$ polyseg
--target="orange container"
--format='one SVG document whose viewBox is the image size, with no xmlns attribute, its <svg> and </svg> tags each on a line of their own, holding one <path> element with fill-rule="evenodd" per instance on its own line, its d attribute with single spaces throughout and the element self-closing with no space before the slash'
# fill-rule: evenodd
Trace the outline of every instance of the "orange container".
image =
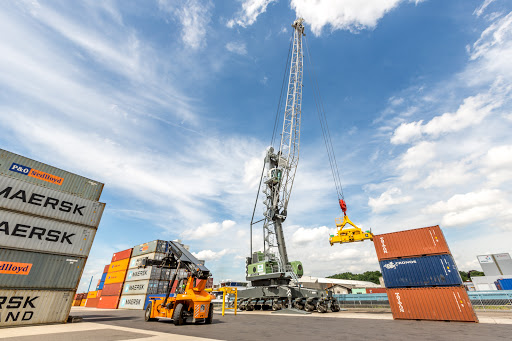
<svg viewBox="0 0 512 341">
<path fill-rule="evenodd" d="M 465 289 L 461 287 L 428 287 L 426 288 L 410 288 L 386 289 L 392 312 L 394 319 L 419 320 L 456 321 L 475 322 L 479 322 Z"/>
<path fill-rule="evenodd" d="M 87 295 L 87 299 L 89 299 L 96 298 L 97 296 L 97 291 L 89 291 Z"/>
<path fill-rule="evenodd" d="M 366 293 L 369 294 L 382 293 L 386 293 L 386 288 L 366 288 Z"/>
<path fill-rule="evenodd" d="M 123 283 L 127 272 L 125 269 L 124 271 L 120 271 L 109 273 L 108 273 L 106 278 L 105 281 L 105 285 L 115 283 Z"/>
<path fill-rule="evenodd" d="M 97 308 L 110 309 L 117 309 L 118 304 L 119 302 L 120 296 L 102 296 L 99 300 L 98 305 L 97 303 Z"/>
<path fill-rule="evenodd" d="M 113 256 L 111 262 L 115 262 L 121 260 L 131 257 L 132 249 L 126 249 L 128 250 L 121 251 L 113 254 Z"/>
<path fill-rule="evenodd" d="M 130 260 L 130 258 L 126 258 L 126 259 L 121 260 L 114 262 L 113 262 L 110 264 L 108 272 L 109 274 L 113 272 L 127 270 Z"/>
<path fill-rule="evenodd" d="M 102 297 L 109 296 L 120 296 L 123 288 L 123 282 L 118 282 L 120 283 L 116 283 L 108 284 L 104 285 L 102 292 Z"/>
<path fill-rule="evenodd" d="M 96 298 L 100 298 L 102 295 L 102 290 L 98 290 L 97 293 L 97 294 Z"/>
<path fill-rule="evenodd" d="M 375 235 L 373 240 L 379 261 L 382 260 L 409 257 L 420 257 L 425 255 L 442 254 L 451 254 L 443 234 L 442 230 L 437 226 L 428 227 L 378 235 Z"/>
<path fill-rule="evenodd" d="M 81 299 L 77 300 L 75 299 L 73 302 L 72 306 L 80 306 L 80 305 L 82 301 Z"/>
<path fill-rule="evenodd" d="M 108 265 L 105 265 L 103 273 L 107 273 L 109 269 L 110 265 L 111 264 L 106 264 Z"/>
<path fill-rule="evenodd" d="M 87 299 L 82 299 L 80 305 L 81 307 L 85 306 Z"/>
<path fill-rule="evenodd" d="M 99 300 L 99 298 L 89 298 L 86 300 L 85 307 L 96 308 L 98 304 Z"/>
</svg>

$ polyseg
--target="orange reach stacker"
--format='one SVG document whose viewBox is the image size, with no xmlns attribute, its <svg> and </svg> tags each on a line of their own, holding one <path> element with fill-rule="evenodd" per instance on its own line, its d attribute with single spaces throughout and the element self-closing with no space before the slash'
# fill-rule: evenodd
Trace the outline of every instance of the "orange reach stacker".
<svg viewBox="0 0 512 341">
<path fill-rule="evenodd" d="M 184 246 L 177 242 L 170 241 L 168 250 L 164 258 L 160 260 L 144 258 L 141 261 L 140 267 L 154 266 L 169 269 L 175 269 L 165 298 L 151 298 L 149 303 L 145 311 L 145 321 L 155 321 L 160 318 L 172 318 L 175 325 L 183 325 L 186 321 L 193 322 L 199 322 L 203 321 L 207 324 L 211 324 L 213 319 L 213 305 L 211 304 L 212 296 L 204 290 L 211 272 L 195 258 Z M 182 269 L 186 270 L 189 274 L 187 278 L 182 278 L 176 287 L 175 297 L 169 297 L 175 280 L 178 274 Z"/>
</svg>

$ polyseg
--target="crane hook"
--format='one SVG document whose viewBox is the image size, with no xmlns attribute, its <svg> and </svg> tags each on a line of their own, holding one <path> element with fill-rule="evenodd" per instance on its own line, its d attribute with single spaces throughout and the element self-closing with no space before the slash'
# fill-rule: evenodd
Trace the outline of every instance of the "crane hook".
<svg viewBox="0 0 512 341">
<path fill-rule="evenodd" d="M 345 201 L 343 200 L 345 199 L 340 199 L 339 201 L 340 207 L 346 217 L 347 206 Z"/>
</svg>

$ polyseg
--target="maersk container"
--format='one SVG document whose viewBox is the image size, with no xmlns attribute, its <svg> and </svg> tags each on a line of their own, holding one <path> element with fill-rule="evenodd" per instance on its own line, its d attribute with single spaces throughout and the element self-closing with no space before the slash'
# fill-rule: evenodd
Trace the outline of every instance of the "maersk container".
<svg viewBox="0 0 512 341">
<path fill-rule="evenodd" d="M 83 177 L 43 163 L 0 149 L 0 174 L 1 174 L 40 186 L 49 188 L 81 197 L 89 200 L 98 201 L 100 197 L 104 185 L 100 182 Z"/>
<path fill-rule="evenodd" d="M 471 302 L 465 289 L 459 286 L 457 287 L 438 287 L 416 288 L 404 288 L 386 289 L 394 320 L 395 319 L 422 320 L 455 321 L 477 322 L 479 321 L 473 309 Z"/>
<path fill-rule="evenodd" d="M 379 261 L 387 259 L 414 257 L 420 257 L 425 255 L 442 254 L 451 254 L 442 231 L 438 226 L 427 227 L 384 234 L 374 236 L 374 244 Z"/>
<path fill-rule="evenodd" d="M 145 268 L 137 269 L 132 269 L 128 270 L 125 282 L 137 281 L 142 280 L 160 280 L 160 279 L 162 272 L 162 268 L 154 267 L 149 267 Z"/>
<path fill-rule="evenodd" d="M 56 221 L 51 219 L 38 217 L 9 211 L 0 208 L 0 247 L 44 252 L 56 254 L 65 254 L 77 256 L 88 256 L 96 233 L 96 229 L 75 224 Z"/>
<path fill-rule="evenodd" d="M 152 283 L 154 284 L 150 285 L 147 293 L 150 294 L 163 294 L 167 292 L 169 285 L 169 281 L 157 281 L 157 283 Z"/>
<path fill-rule="evenodd" d="M 27 290 L 11 289 L 0 289 L 0 302 L 2 302 L 0 309 L 0 327 L 36 324 L 49 323 L 66 323 L 73 300 L 74 291 Z"/>
<path fill-rule="evenodd" d="M 386 260 L 380 261 L 380 265 L 383 277 L 387 288 L 409 287 L 448 286 L 458 286 L 462 285 L 462 280 L 452 255 L 434 255 L 428 256 L 412 258 L 403 258 L 391 260 Z"/>
<path fill-rule="evenodd" d="M 153 259 L 160 260 L 165 256 L 165 253 L 149 253 L 151 254 L 147 254 L 136 256 L 132 256 L 128 268 L 130 269 L 137 268 L 142 265 L 141 264 L 143 258 Z"/>
<path fill-rule="evenodd" d="M 168 248 L 168 242 L 166 241 L 160 240 L 156 240 L 150 242 L 138 245 L 133 247 L 132 257 L 135 257 L 140 255 L 152 253 L 156 252 L 159 253 L 163 253 L 167 252 Z"/>
<path fill-rule="evenodd" d="M 16 211 L 53 219 L 94 227 L 98 227 L 105 205 L 105 204 L 82 198 L 76 196 L 51 189 L 42 187 L 9 177 L 0 176 L 0 208 Z"/>
<path fill-rule="evenodd" d="M 126 295 L 121 296 L 121 300 L 120 298 L 118 309 L 124 309 L 143 310 L 146 297 L 145 293 L 142 295 Z"/>
<path fill-rule="evenodd" d="M 63 289 L 76 290 L 87 258 L 61 255 L 55 255 L 43 253 L 4 249 L 0 247 L 0 285 L 2 288 L 25 289 Z"/>
<path fill-rule="evenodd" d="M 123 288 L 122 295 L 131 295 L 144 294 L 148 293 L 150 287 L 154 287 L 154 286 L 158 287 L 158 281 L 156 280 L 138 280 L 140 281 L 125 282 Z"/>
</svg>

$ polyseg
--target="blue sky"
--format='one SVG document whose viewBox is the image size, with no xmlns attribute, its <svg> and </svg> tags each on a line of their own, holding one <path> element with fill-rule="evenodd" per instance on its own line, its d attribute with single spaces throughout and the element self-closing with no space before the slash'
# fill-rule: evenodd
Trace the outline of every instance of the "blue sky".
<svg viewBox="0 0 512 341">
<path fill-rule="evenodd" d="M 510 95 L 512 87 L 512 5 L 506 1 L 377 0 L 359 1 L 254 0 L 236 1 L 154 1 L 21 1 L 0 3 L 0 93 L 1 145 L 5 149 L 106 183 L 101 200 L 107 204 L 79 289 L 85 290 L 92 275 L 96 281 L 113 253 L 153 239 L 182 239 L 198 257 L 206 259 L 215 279 L 245 279 L 244 260 L 249 251 L 249 224 L 265 149 L 270 141 L 293 22 L 297 16 L 305 17 L 306 37 L 325 108 L 352 222 L 378 233 L 440 224 L 461 270 L 478 269 L 476 254 L 512 252 L 512 195 L 509 188 L 512 183 L 512 115 Z M 331 177 L 312 94 L 309 63 L 305 63 L 301 156 L 284 230 L 291 259 L 303 261 L 306 275 L 325 276 L 344 271 L 360 272 L 379 269 L 372 243 L 328 246 L 328 236 L 335 232 L 334 218 L 341 214 Z M 255 248 L 261 247 L 261 231 L 255 232 Z"/>
</svg>

